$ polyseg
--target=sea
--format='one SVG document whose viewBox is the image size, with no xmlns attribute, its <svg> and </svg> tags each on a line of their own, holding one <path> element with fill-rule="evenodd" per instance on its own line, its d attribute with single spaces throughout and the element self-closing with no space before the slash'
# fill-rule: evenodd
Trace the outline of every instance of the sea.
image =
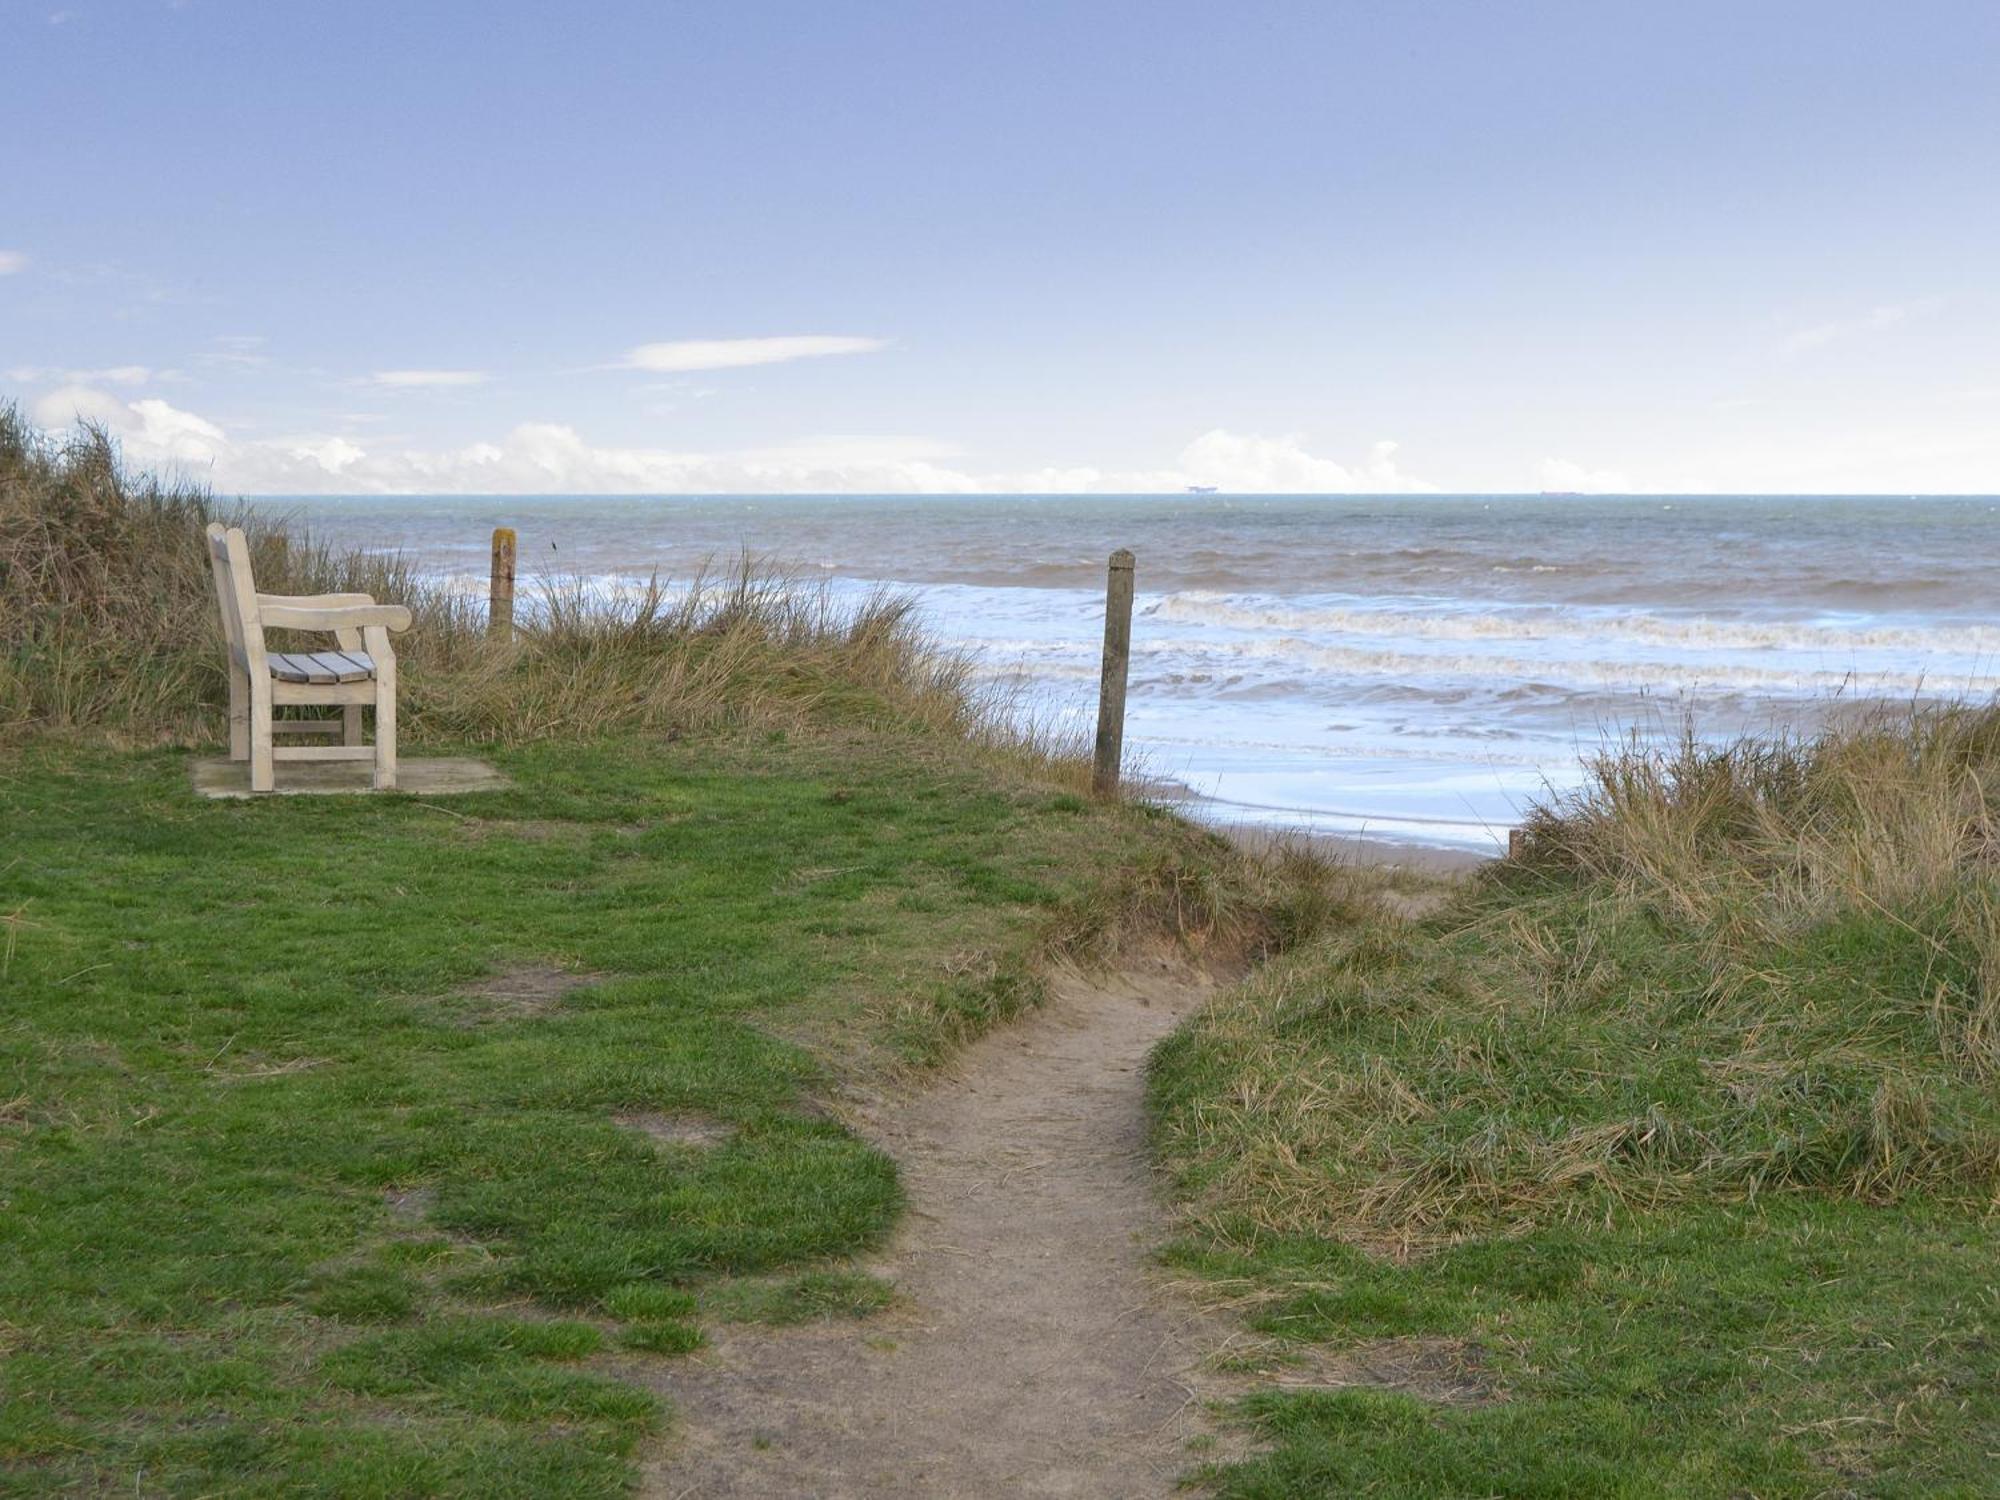
<svg viewBox="0 0 2000 1500">
<path fill-rule="evenodd" d="M 441 496 L 271 497 L 255 503 L 339 545 L 399 551 L 469 590 L 483 590 L 493 527 L 517 528 L 525 596 L 537 577 L 586 578 L 605 590 L 691 578 L 705 562 L 752 554 L 853 601 L 888 585 L 917 597 L 930 630 L 973 654 L 983 683 L 1046 730 L 1087 733 L 1094 726 L 1107 555 L 1122 546 L 1137 556 L 1127 744 L 1130 765 L 1201 818 L 1285 830 L 1490 853 L 1535 801 L 1561 797 L 1581 783 L 1584 761 L 1611 744 L 1805 730 L 1853 706 L 2000 694 L 2000 497 L 1187 496 Z"/>
</svg>

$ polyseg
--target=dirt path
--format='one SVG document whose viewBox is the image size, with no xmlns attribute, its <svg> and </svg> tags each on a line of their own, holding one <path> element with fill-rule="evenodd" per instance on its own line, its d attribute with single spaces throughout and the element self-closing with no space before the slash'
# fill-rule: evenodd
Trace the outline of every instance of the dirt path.
<svg viewBox="0 0 2000 1500">
<path fill-rule="evenodd" d="M 1203 981 L 1163 965 L 1109 981 L 1065 981 L 1043 1011 L 969 1048 L 953 1079 L 918 1098 L 882 1109 L 861 1127 L 898 1160 L 911 1205 L 897 1241 L 869 1267 L 895 1282 L 903 1305 L 874 1319 L 783 1330 L 727 1329 L 700 1359 L 653 1368 L 649 1376 L 680 1408 L 679 1432 L 647 1469 L 648 1496 L 835 1500 L 902 1497 L 1164 1497 L 1193 1459 L 1183 1444 L 1203 1428 L 1200 1316 L 1153 1286 L 1147 1257 L 1164 1229 L 1143 1139 L 1143 1062 L 1150 1048 L 1206 995 Z"/>
</svg>

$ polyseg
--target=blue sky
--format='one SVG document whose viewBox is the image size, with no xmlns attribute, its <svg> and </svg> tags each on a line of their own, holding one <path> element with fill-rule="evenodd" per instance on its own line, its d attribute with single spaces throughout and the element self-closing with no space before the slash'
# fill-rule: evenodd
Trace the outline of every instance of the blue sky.
<svg viewBox="0 0 2000 1500">
<path fill-rule="evenodd" d="M 1263 489 L 1995 491 L 2000 469 L 2000 5 L 1985 3 L 1079 3 L 297 4 L 276 0 L 0 0 L 0 126 L 12 145 L 0 213 L 0 393 L 52 428 L 92 416 L 142 461 L 178 463 L 229 490 L 483 490 Z"/>
</svg>

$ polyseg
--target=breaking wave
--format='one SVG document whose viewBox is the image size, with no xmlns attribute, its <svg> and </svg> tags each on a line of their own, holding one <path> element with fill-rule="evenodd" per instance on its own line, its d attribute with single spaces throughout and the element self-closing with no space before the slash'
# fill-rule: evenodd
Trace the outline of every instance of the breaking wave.
<svg viewBox="0 0 2000 1500">
<path fill-rule="evenodd" d="M 1321 633 L 1453 641 L 1623 641 L 1696 650 L 1850 652 L 1858 650 L 1896 650 L 2000 657 L 2000 626 L 1872 627 L 1792 620 L 1751 620 L 1537 607 L 1495 612 L 1464 612 L 1441 600 L 1430 610 L 1289 602 L 1194 591 L 1166 595 L 1147 609 L 1148 616 L 1161 621 L 1255 632 L 1283 631 L 1295 637 Z"/>
</svg>

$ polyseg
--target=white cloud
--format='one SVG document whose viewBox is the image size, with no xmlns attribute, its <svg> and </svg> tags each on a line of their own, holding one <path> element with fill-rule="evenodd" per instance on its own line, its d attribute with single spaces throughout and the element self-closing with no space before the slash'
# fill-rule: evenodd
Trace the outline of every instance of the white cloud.
<svg viewBox="0 0 2000 1500">
<path fill-rule="evenodd" d="M 939 462 L 950 449 L 910 438 L 828 437 L 766 448 L 720 453 L 593 445 L 569 425 L 548 422 L 519 424 L 499 440 L 446 449 L 426 449 L 349 434 L 306 434 L 264 439 L 233 438 L 215 423 L 154 398 L 132 401 L 94 387 L 68 384 L 34 401 L 29 416 L 44 429 L 65 429 L 81 421 L 95 422 L 117 439 L 129 463 L 190 468 L 224 492 L 261 493 L 355 492 L 546 493 L 962 491 L 980 488 L 978 481 Z"/>
<path fill-rule="evenodd" d="M 261 369 L 270 363 L 269 357 L 262 352 L 267 340 L 262 335 L 218 335 L 211 339 L 211 348 L 195 356 L 196 361 L 203 364 L 243 369 Z"/>
<path fill-rule="evenodd" d="M 873 352 L 886 347 L 887 341 L 879 338 L 823 335 L 658 342 L 641 345 L 628 352 L 622 367 L 665 373 L 743 367 L 779 363 L 805 358 Z"/>
<path fill-rule="evenodd" d="M 0 275 L 16 274 L 24 271 L 29 264 L 29 256 L 24 252 L 13 250 L 0 250 Z"/>
<path fill-rule="evenodd" d="M 287 440 L 277 445 L 284 456 L 294 462 L 312 466 L 329 475 L 337 476 L 366 458 L 366 451 L 345 438 L 336 436 L 318 439 L 311 438 Z"/>
<path fill-rule="evenodd" d="M 141 441 L 180 462 L 207 462 L 227 448 L 227 440 L 222 429 L 195 414 L 176 408 L 156 397 L 133 402 L 131 409 L 139 417 Z"/>
<path fill-rule="evenodd" d="M 93 420 L 121 432 L 133 421 L 130 408 L 116 397 L 85 386 L 64 386 L 36 400 L 30 408 L 31 419 L 41 427 L 53 430 Z"/>
<path fill-rule="evenodd" d="M 1175 492 L 1187 485 L 1213 485 L 1224 491 L 1383 493 L 1430 491 L 1436 485 L 1404 471 L 1402 451 L 1390 441 L 1337 457 L 1303 438 L 1218 427 L 1195 434 L 1183 447 L 1122 466 L 1003 467 L 932 439 L 891 435 L 831 435 L 715 450 L 608 444 L 578 425 L 550 420 L 524 422 L 460 447 L 429 438 L 409 421 L 410 402 L 379 403 L 398 411 L 328 412 L 307 428 L 253 427 L 248 416 L 223 422 L 178 405 L 186 388 L 154 385 L 174 372 L 122 365 L 92 371 L 20 368 L 0 372 L 21 391 L 30 420 L 52 429 L 91 419 L 117 438 L 134 466 L 180 466 L 226 493 L 535 492 L 616 493 L 1080 493 Z M 1963 385 L 1867 421 L 1816 411 L 1808 421 L 1758 423 L 1754 433 L 1707 417 L 1684 433 L 1594 434 L 1583 462 L 1561 451 L 1515 470 L 1515 481 L 1460 459 L 1452 483 L 1475 487 L 1643 493 L 1982 493 L 2000 467 L 2000 431 L 1977 403 L 2000 400 L 2000 386 Z M 218 341 L 228 360 L 256 360 L 259 340 Z"/>
<path fill-rule="evenodd" d="M 348 442 L 336 471 L 321 451 L 301 442 L 250 445 L 216 469 L 216 482 L 248 492 L 305 492 L 316 488 L 477 493 L 1041 493 L 1173 491 L 1191 483 L 1258 492 L 1405 492 L 1435 488 L 1398 471 L 1394 443 L 1376 443 L 1364 460 L 1350 467 L 1314 457 L 1293 441 L 1210 431 L 1189 444 L 1176 466 L 1145 472 L 1086 467 L 999 474 L 969 469 L 952 446 L 914 437 L 835 435 L 758 448 L 713 452 L 595 445 L 567 423 L 522 423 L 499 440 L 446 450 L 379 447 L 357 456 Z"/>
<path fill-rule="evenodd" d="M 1366 459 L 1352 466 L 1309 453 L 1296 435 L 1274 438 L 1251 434 L 1239 434 L 1218 428 L 1196 438 L 1179 454 L 1180 483 L 1215 486 L 1219 489 L 1256 493 L 1375 493 L 1432 491 L 1436 487 L 1400 473 L 1396 459 L 1399 444 L 1385 440 L 1373 444 Z"/>
<path fill-rule="evenodd" d="M 1592 469 L 1564 458 L 1544 458 L 1537 467 L 1536 474 L 1540 488 L 1546 491 L 1563 492 L 1629 494 L 1640 489 L 1625 472 L 1615 469 Z"/>
<path fill-rule="evenodd" d="M 12 367 L 1 373 L 10 381 L 22 384 L 33 384 L 55 382 L 76 385 L 109 384 L 127 386 L 139 386 L 155 380 L 175 378 L 177 372 L 169 371 L 156 372 L 147 366 L 130 364 L 97 369 L 65 370 L 47 367 Z"/>
<path fill-rule="evenodd" d="M 1798 355 L 1859 336 L 1889 331 L 1911 322 L 1932 316 L 1942 310 L 1944 304 L 1941 298 L 1925 298 L 1906 303 L 1880 305 L 1859 316 L 1826 322 L 1796 330 L 1783 341 L 1782 348 L 1787 355 Z"/>
<path fill-rule="evenodd" d="M 1197 483 L 1240 492 L 1407 491 L 1434 488 L 1399 472 L 1394 442 L 1376 443 L 1361 461 L 1348 465 L 1314 456 L 1294 438 L 1269 438 L 1215 429 L 1189 443 L 1174 465 L 1143 471 L 1078 467 L 998 474 L 969 468 L 954 447 L 921 437 L 830 435 L 762 447 L 708 451 L 594 444 L 568 423 L 520 423 L 499 439 L 452 448 L 422 448 L 400 438 L 347 431 L 266 438 L 234 437 L 210 420 L 154 397 L 131 401 L 94 385 L 71 382 L 38 399 L 31 408 L 32 419 L 50 430 L 92 420 L 117 437 L 132 464 L 193 467 L 220 490 L 247 493 L 377 492 L 522 493 L 949 493 L 1173 491 Z"/>
<path fill-rule="evenodd" d="M 204 466 L 216 463 L 235 449 L 222 429 L 205 419 L 154 397 L 131 402 L 87 386 L 64 386 L 37 400 L 31 409 L 32 420 L 48 429 L 64 428 L 83 421 L 95 422 L 119 440 L 129 457 L 138 463 Z"/>
<path fill-rule="evenodd" d="M 949 492 L 978 488 L 974 479 L 939 462 L 944 451 L 915 439 L 832 436 L 779 446 L 717 453 L 591 444 L 570 424 L 537 422 L 520 424 L 497 441 L 444 450 L 374 448 L 359 457 L 344 456 L 337 487 L 385 492 L 432 491 L 467 493 L 588 493 Z M 326 456 L 295 443 L 280 456 L 257 444 L 236 463 L 217 467 L 217 480 L 246 491 L 325 488 Z"/>
<path fill-rule="evenodd" d="M 491 378 L 487 372 L 476 370 L 418 369 L 377 371 L 368 378 L 371 384 L 391 388 L 448 388 L 477 386 L 485 383 Z"/>
</svg>

